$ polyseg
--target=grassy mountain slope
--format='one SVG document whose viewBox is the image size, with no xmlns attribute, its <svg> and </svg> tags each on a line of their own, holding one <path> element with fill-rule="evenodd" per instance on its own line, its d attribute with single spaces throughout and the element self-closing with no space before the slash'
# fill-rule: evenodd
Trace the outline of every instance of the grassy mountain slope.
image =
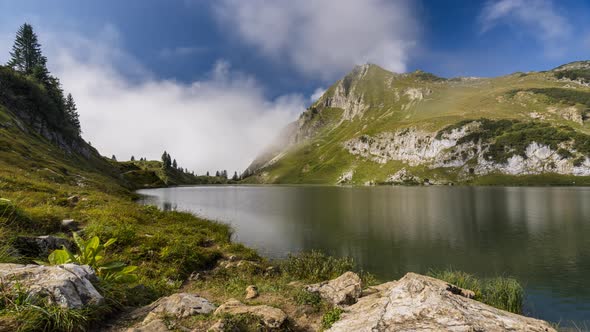
<svg viewBox="0 0 590 332">
<path fill-rule="evenodd" d="M 19 238 L 52 234 L 61 237 L 71 238 L 71 233 L 60 223 L 65 219 L 73 219 L 80 224 L 85 237 L 98 236 L 104 241 L 110 238 L 117 238 L 117 243 L 108 251 L 109 258 L 138 266 L 139 281 L 131 285 L 106 285 L 107 306 L 76 313 L 62 312 L 64 316 L 49 317 L 41 313 L 61 312 L 58 307 L 43 303 L 44 310 L 32 310 L 36 307 L 22 305 L 13 310 L 5 303 L 12 303 L 11 294 L 4 288 L 0 295 L 0 329 L 17 330 L 62 330 L 49 324 L 77 317 L 81 319 L 73 322 L 74 330 L 82 330 L 86 324 L 124 306 L 145 304 L 162 295 L 176 290 L 191 272 L 210 266 L 224 255 L 256 257 L 252 251 L 230 242 L 231 231 L 228 226 L 202 219 L 187 213 L 160 211 L 154 207 L 142 207 L 135 202 L 136 195 L 129 190 L 146 185 L 182 184 L 199 179 L 174 169 L 164 172 L 159 161 L 117 163 L 105 158 L 79 137 L 70 136 L 50 124 L 44 116 L 46 110 L 47 96 L 39 84 L 27 77 L 14 72 L 9 75 L 0 75 L 0 197 L 0 262 L 32 263 L 34 259 L 46 261 L 47 257 L 24 257 L 15 250 Z M 141 292 L 130 289 L 137 284 L 142 284 Z M 213 177 L 202 181 L 221 181 Z"/>
<path fill-rule="evenodd" d="M 588 183 L 587 176 L 572 177 L 585 172 L 588 152 L 585 146 L 589 143 L 590 123 L 585 120 L 590 112 L 590 88 L 579 77 L 585 73 L 590 73 L 590 65 L 585 62 L 566 65 L 547 72 L 517 73 L 495 78 L 466 78 L 444 79 L 422 71 L 406 74 L 394 74 L 374 65 L 359 66 L 332 86 L 292 125 L 285 141 L 291 142 L 287 149 L 271 148 L 250 167 L 257 175 L 247 181 L 271 183 L 345 183 L 359 184 L 387 182 L 402 169 L 409 174 L 403 180 L 423 182 L 501 183 L 505 181 L 521 183 Z M 522 144 L 526 148 L 533 142 L 573 152 L 567 168 L 564 163 L 540 172 L 533 171 L 507 175 L 499 162 L 492 171 L 475 168 L 475 174 L 470 175 L 468 170 L 489 154 L 490 148 L 507 131 L 498 131 L 483 141 L 476 154 L 465 156 L 461 163 L 440 159 L 460 153 L 459 143 L 446 149 L 438 149 L 436 157 L 428 156 L 429 149 L 436 149 L 444 129 L 460 129 L 457 125 L 477 121 L 475 131 L 480 133 L 486 130 L 481 124 L 482 118 L 496 126 L 499 120 L 512 120 L 517 128 L 512 131 L 512 140 L 500 148 L 509 158 L 521 154 L 526 159 Z M 538 137 L 538 132 L 546 132 L 545 124 L 567 133 L 559 142 Z M 394 145 L 406 144 L 404 140 L 415 140 L 409 152 L 399 151 Z M 474 140 L 471 148 L 480 143 Z M 564 172 L 566 167 L 572 174 Z M 524 125 L 532 128 L 520 128 Z"/>
</svg>

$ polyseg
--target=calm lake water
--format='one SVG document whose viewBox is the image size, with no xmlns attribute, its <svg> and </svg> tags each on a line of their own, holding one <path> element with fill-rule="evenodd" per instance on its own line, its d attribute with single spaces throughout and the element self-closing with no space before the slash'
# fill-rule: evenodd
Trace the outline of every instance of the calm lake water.
<svg viewBox="0 0 590 332">
<path fill-rule="evenodd" d="M 351 256 L 364 269 L 376 274 L 382 281 L 399 278 L 409 271 L 424 273 L 429 270 L 450 267 L 483 276 L 512 275 L 525 285 L 527 297 L 526 314 L 569 325 L 573 321 L 590 323 L 590 188 L 560 187 L 341 187 L 319 186 L 200 186 L 142 190 L 143 203 L 156 205 L 162 208 L 190 211 L 207 218 L 229 223 L 235 230 L 235 240 L 254 248 L 267 257 L 285 257 L 288 253 L 317 249 L 338 256 Z"/>
</svg>

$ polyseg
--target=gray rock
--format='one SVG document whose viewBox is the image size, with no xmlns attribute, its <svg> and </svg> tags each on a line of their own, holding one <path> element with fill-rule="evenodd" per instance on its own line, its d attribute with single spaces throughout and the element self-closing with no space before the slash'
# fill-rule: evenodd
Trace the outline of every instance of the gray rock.
<svg viewBox="0 0 590 332">
<path fill-rule="evenodd" d="M 235 299 L 231 299 L 217 308 L 214 315 L 229 314 L 233 315 L 244 314 L 249 314 L 255 316 L 260 317 L 265 326 L 269 328 L 278 328 L 283 325 L 288 316 L 280 309 L 266 305 L 248 306 Z"/>
<path fill-rule="evenodd" d="M 556 332 L 549 324 L 543 321 L 507 312 L 457 294 L 457 287 L 437 279 L 408 272 L 400 281 L 389 283 L 377 293 L 362 298 L 355 304 L 347 308 L 339 321 L 335 322 L 331 328 L 326 331 L 336 332 L 354 331 L 358 332 L 415 331 L 453 331 L 457 332 L 480 331 L 505 331 Z"/>
<path fill-rule="evenodd" d="M 127 329 L 127 332 L 166 332 L 170 331 L 170 330 L 163 320 L 159 319 L 155 319 L 144 325 Z"/>
<path fill-rule="evenodd" d="M 61 227 L 63 230 L 71 232 L 78 231 L 80 227 L 80 223 L 76 221 L 73 219 L 63 219 L 61 223 Z"/>
<path fill-rule="evenodd" d="M 67 264 L 56 266 L 23 265 L 17 264 L 0 264 L 0 279 L 10 287 L 18 285 L 25 288 L 34 296 L 46 296 L 52 302 L 65 308 L 72 308 L 79 309 L 89 305 L 98 305 L 104 303 L 104 298 L 96 289 L 92 283 L 98 280 L 95 273 L 89 266 L 83 266 L 72 264 Z"/>
<path fill-rule="evenodd" d="M 76 206 L 80 199 L 78 195 L 74 195 L 69 197 L 68 196 L 67 200 L 70 206 Z"/>
<path fill-rule="evenodd" d="M 246 289 L 246 294 L 245 299 L 247 300 L 256 298 L 259 294 L 258 289 L 255 285 L 249 285 Z"/>
<path fill-rule="evenodd" d="M 75 249 L 74 243 L 68 239 L 47 235 L 48 236 L 29 237 L 23 236 L 17 237 L 13 244 L 19 255 L 27 257 L 40 258 L 46 259 L 54 250 L 61 249 L 64 245 L 69 251 L 74 251 Z"/>
<path fill-rule="evenodd" d="M 337 278 L 332 280 L 306 286 L 305 288 L 308 292 L 317 293 L 325 300 L 335 305 L 350 305 L 356 303 L 362 292 L 362 282 L 359 276 L 355 273 L 349 271 L 345 273 Z"/>
<path fill-rule="evenodd" d="M 208 314 L 214 311 L 217 308 L 211 302 L 206 299 L 195 294 L 187 293 L 177 293 L 166 297 L 162 298 L 151 304 L 151 313 L 161 315 L 173 316 L 180 318 L 201 314 Z"/>
<path fill-rule="evenodd" d="M 201 314 L 209 314 L 215 310 L 216 306 L 206 299 L 195 294 L 187 293 L 177 293 L 169 296 L 161 298 L 149 305 L 137 309 L 130 313 L 129 318 L 133 320 L 137 320 L 143 318 L 143 320 L 131 328 L 127 329 L 128 332 L 151 332 L 168 331 L 168 327 L 172 326 L 181 327 L 176 325 L 175 320 Z M 165 325 L 163 319 L 167 321 L 169 326 Z"/>
</svg>

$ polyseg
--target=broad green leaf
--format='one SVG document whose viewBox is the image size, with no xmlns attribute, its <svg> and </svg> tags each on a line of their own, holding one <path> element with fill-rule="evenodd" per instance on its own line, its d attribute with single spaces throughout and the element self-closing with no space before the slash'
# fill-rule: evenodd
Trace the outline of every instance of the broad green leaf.
<svg viewBox="0 0 590 332">
<path fill-rule="evenodd" d="M 50 264 L 55 265 L 59 265 L 69 263 L 71 262 L 71 255 L 67 250 L 61 249 L 57 249 L 50 254 L 48 258 Z"/>
<path fill-rule="evenodd" d="M 111 245 L 116 242 L 117 239 L 116 238 L 112 238 L 108 240 L 104 245 L 105 248 L 109 247 Z"/>
</svg>

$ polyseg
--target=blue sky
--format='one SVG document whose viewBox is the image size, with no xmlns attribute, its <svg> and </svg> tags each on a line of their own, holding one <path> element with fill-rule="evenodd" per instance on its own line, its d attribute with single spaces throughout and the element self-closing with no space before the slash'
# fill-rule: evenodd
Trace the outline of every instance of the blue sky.
<svg viewBox="0 0 590 332">
<path fill-rule="evenodd" d="M 72 91 L 79 104 L 85 136 L 106 154 L 159 156 L 163 147 L 176 152 L 187 167 L 201 171 L 218 168 L 242 169 L 277 131 L 308 105 L 314 92 L 320 92 L 359 63 L 372 62 L 394 71 L 426 70 L 441 76 L 495 76 L 518 71 L 545 70 L 570 61 L 590 58 L 590 0 L 485 0 L 435 0 L 274 0 L 129 0 L 125 1 L 29 0 L 0 0 L 0 44 L 5 50 L 0 56 L 0 61 L 6 60 L 15 30 L 25 21 L 33 24 L 49 57 L 50 68 L 61 77 L 66 90 Z M 137 128 L 141 143 L 120 146 L 127 128 L 114 126 L 107 121 L 128 122 L 146 112 L 152 116 Z M 162 123 L 167 114 L 195 125 L 197 130 L 183 129 L 180 123 Z M 158 140 L 150 136 L 154 129 L 164 126 L 169 132 Z M 242 153 L 232 158 L 225 156 L 237 144 Z M 197 148 L 194 143 L 208 141 L 209 148 Z M 209 159 L 189 156 L 207 154 Z M 212 127 L 219 128 L 214 133 L 206 130 Z"/>
</svg>

